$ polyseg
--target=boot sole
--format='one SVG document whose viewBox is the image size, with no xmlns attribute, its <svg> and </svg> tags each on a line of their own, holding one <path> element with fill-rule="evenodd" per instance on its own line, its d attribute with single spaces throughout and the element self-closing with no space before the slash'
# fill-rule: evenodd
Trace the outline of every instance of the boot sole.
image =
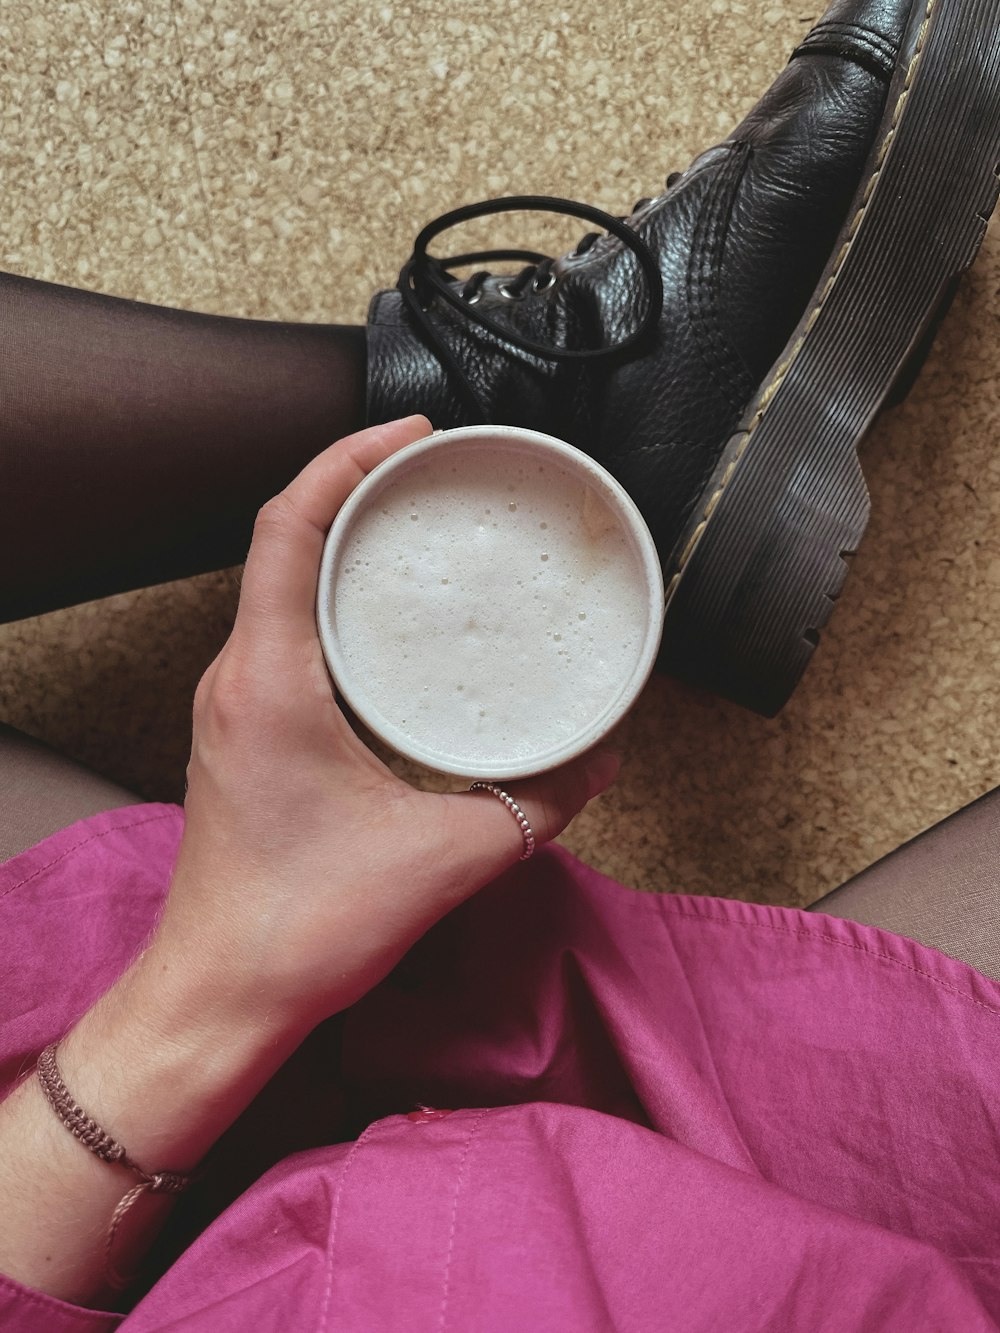
<svg viewBox="0 0 1000 1333">
<path fill-rule="evenodd" d="M 876 414 L 896 387 L 909 384 L 961 274 L 975 259 L 1000 190 L 1000 0 L 918 0 L 905 37 L 874 147 L 840 237 L 807 311 L 725 448 L 714 474 L 666 566 L 667 614 L 661 663 L 669 673 L 771 717 L 785 704 L 807 666 L 847 574 L 845 559 L 855 552 L 867 524 L 871 505 L 856 449 Z"/>
</svg>

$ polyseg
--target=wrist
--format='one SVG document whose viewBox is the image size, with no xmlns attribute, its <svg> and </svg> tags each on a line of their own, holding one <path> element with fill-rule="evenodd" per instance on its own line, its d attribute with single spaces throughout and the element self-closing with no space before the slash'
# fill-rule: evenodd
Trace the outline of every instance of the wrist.
<svg viewBox="0 0 1000 1333">
<path fill-rule="evenodd" d="M 214 1143 L 298 1044 L 297 1034 L 245 1009 L 227 1006 L 194 967 L 183 966 L 163 948 L 151 948 L 58 1044 L 58 1071 L 72 1100 L 122 1147 L 142 1172 L 191 1174 Z M 136 1188 L 136 1174 L 123 1165 L 101 1160 L 73 1137 L 47 1100 L 39 1078 L 27 1079 L 0 1104 L 0 1271 L 62 1299 L 82 1303 L 105 1299 L 108 1268 L 133 1273 L 171 1205 L 171 1193 L 146 1193 L 119 1213 L 126 1196 Z"/>
<path fill-rule="evenodd" d="M 63 1078 L 79 1105 L 119 1142 L 145 1170 L 191 1171 L 305 1036 L 215 986 L 211 978 L 189 960 L 179 960 L 154 944 L 60 1043 L 59 1062 Z"/>
</svg>

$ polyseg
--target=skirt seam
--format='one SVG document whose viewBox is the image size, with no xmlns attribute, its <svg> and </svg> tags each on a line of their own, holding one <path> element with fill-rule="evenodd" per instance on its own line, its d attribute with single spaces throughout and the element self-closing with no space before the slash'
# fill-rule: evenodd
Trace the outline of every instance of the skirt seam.
<svg viewBox="0 0 1000 1333">
<path fill-rule="evenodd" d="M 854 941 L 847 940 L 816 930 L 797 930 L 766 921 L 742 919 L 736 916 L 720 915 L 686 910 L 668 895 L 661 895 L 662 910 L 688 919 L 724 925 L 736 925 L 750 928 L 765 929 L 792 937 L 818 941 L 847 948 L 871 958 L 890 963 L 934 983 L 958 997 L 1000 1018 L 1000 1008 L 978 999 L 946 980 L 901 959 L 890 953 L 876 950 Z"/>
<path fill-rule="evenodd" d="M 90 843 L 114 833 L 121 832 L 160 820 L 177 817 L 177 811 L 172 810 L 122 824 L 116 824 L 112 827 L 97 833 L 93 833 L 77 842 L 49 861 L 33 870 L 30 874 L 12 884 L 0 892 L 0 899 L 21 888 L 69 856 Z"/>
</svg>

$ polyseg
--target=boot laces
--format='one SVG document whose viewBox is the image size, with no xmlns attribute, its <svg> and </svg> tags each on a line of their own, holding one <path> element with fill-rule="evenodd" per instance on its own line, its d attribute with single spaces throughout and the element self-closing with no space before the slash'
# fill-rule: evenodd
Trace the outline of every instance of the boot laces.
<svg viewBox="0 0 1000 1333">
<path fill-rule="evenodd" d="M 537 293 L 547 290 L 556 282 L 554 267 L 558 261 L 556 257 L 537 255 L 533 252 L 492 251 L 479 253 L 474 262 L 531 256 L 532 261 L 515 276 L 500 283 L 498 289 L 501 295 L 509 299 L 519 299 L 525 295 L 528 288 Z M 473 305 L 480 299 L 482 286 L 493 275 L 490 270 L 483 269 L 476 272 L 464 282 L 461 293 L 462 299 Z M 576 259 L 586 255 L 597 242 L 605 237 L 607 233 L 589 232 L 584 235 L 574 248 L 563 258 Z M 653 201 L 649 196 L 635 202 L 630 214 L 620 217 L 619 221 L 631 226 L 634 216 Z M 460 267 L 463 255 L 441 262 L 445 268 Z"/>
<path fill-rule="evenodd" d="M 654 201 L 648 197 L 638 201 L 628 217 L 616 217 L 590 205 L 556 197 L 529 195 L 486 200 L 450 211 L 426 225 L 416 238 L 412 255 L 402 269 L 397 286 L 408 309 L 433 351 L 454 377 L 476 418 L 483 421 L 486 415 L 471 381 L 430 317 L 428 308 L 438 294 L 452 307 L 514 348 L 553 362 L 605 359 L 622 356 L 650 335 L 660 319 L 664 288 L 657 259 L 632 224 L 636 213 Z M 482 251 L 441 258 L 428 254 L 428 245 L 439 233 L 470 219 L 505 211 L 539 211 L 582 217 L 604 228 L 604 232 L 587 232 L 566 258 L 582 258 L 600 241 L 614 236 L 635 255 L 646 284 L 648 301 L 635 330 L 613 346 L 569 350 L 529 340 L 476 309 L 484 283 L 494 275 L 487 269 L 479 269 L 463 282 L 451 270 L 474 264 L 519 261 L 526 264 L 516 276 L 502 278 L 497 289 L 502 297 L 518 301 L 530 291 L 543 293 L 556 283 L 554 267 L 560 260 L 537 252 L 517 249 Z M 667 180 L 668 189 L 681 173 L 673 173 Z"/>
</svg>

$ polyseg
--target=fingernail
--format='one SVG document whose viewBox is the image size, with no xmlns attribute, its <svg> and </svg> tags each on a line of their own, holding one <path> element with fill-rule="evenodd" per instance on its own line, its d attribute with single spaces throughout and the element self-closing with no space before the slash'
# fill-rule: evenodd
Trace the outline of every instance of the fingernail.
<svg viewBox="0 0 1000 1333">
<path fill-rule="evenodd" d="M 607 748 L 597 750 L 588 760 L 586 766 L 586 774 L 591 797 L 595 796 L 611 785 L 618 773 L 621 765 L 622 759 L 620 754 Z"/>
</svg>

